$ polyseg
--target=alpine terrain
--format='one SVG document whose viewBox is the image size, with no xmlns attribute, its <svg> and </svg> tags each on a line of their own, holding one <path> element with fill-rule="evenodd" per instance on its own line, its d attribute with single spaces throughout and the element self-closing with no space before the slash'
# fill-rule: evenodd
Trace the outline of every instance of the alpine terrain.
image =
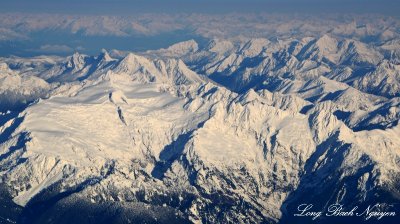
<svg viewBox="0 0 400 224">
<path fill-rule="evenodd" d="M 190 40 L 177 43 L 167 48 L 135 52 L 103 50 L 98 56 L 92 56 L 77 52 L 69 56 L 1 57 L 0 65 L 0 223 L 296 223 L 358 223 L 366 220 L 370 223 L 398 223 L 400 208 L 400 39 L 398 27 L 365 39 L 368 27 L 354 27 L 350 24 L 320 35 L 300 35 L 265 38 L 258 37 L 210 38 L 205 41 Z M 310 217 L 297 216 L 300 204 L 313 204 L 311 211 L 327 211 L 332 204 L 343 205 L 343 211 L 349 211 L 357 205 L 359 213 L 379 203 L 369 211 L 396 212 L 380 218 L 376 215 L 368 218 L 368 213 L 360 216 Z"/>
</svg>

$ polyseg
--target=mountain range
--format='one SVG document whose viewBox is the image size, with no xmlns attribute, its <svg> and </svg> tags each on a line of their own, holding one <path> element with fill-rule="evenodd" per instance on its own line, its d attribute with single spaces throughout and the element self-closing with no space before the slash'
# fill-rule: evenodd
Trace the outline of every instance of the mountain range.
<svg viewBox="0 0 400 224">
<path fill-rule="evenodd" d="M 181 42 L 164 49 L 135 52 L 103 50 L 97 57 L 76 53 L 70 56 L 6 57 L 0 59 L 0 175 L 1 203 L 0 223 L 125 223 L 129 221 L 152 223 L 282 223 L 311 221 L 310 217 L 295 217 L 299 204 L 307 203 L 324 210 L 332 204 L 343 204 L 347 210 L 357 206 L 364 208 L 376 202 L 399 213 L 400 191 L 400 42 L 390 38 L 378 45 L 354 38 L 325 34 L 316 37 L 286 38 L 215 38 L 201 44 L 193 40 Z M 332 219 L 321 217 L 314 223 L 330 223 L 359 221 L 366 217 L 339 217 Z M 380 220 L 372 218 L 373 222 L 396 223 L 397 217 L 385 217 Z"/>
</svg>

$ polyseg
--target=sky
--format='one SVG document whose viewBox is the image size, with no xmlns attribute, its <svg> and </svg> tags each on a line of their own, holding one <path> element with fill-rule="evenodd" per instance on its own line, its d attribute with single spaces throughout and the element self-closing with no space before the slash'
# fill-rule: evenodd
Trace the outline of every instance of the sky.
<svg viewBox="0 0 400 224">
<path fill-rule="evenodd" d="M 181 12 L 217 13 L 230 12 L 276 12 L 280 13 L 284 12 L 295 13 L 322 13 L 326 12 L 333 13 L 377 13 L 397 16 L 400 9 L 400 0 L 34 0 L 1 0 L 0 5 L 0 12 L 17 12 L 40 13 L 55 13 L 78 14 L 125 14 L 149 12 L 164 12 L 168 13 Z"/>
</svg>

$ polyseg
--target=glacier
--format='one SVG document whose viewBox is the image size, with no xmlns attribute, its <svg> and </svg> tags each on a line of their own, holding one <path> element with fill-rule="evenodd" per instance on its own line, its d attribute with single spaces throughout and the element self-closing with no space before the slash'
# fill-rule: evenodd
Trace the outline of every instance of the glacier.
<svg viewBox="0 0 400 224">
<path fill-rule="evenodd" d="M 5 57 L 0 59 L 0 181 L 0 204 L 4 205 L 0 217 L 22 223 L 66 223 L 70 222 L 125 223 L 129 221 L 155 223 L 279 223 L 311 221 L 292 217 L 300 203 L 310 203 L 323 208 L 335 203 L 345 204 L 349 208 L 379 202 L 388 206 L 393 205 L 399 213 L 400 191 L 400 109 L 399 105 L 400 87 L 399 42 L 389 42 L 396 47 L 372 46 L 360 40 L 329 35 L 322 35 L 318 37 L 290 38 L 277 40 L 264 38 L 214 39 L 202 45 L 193 40 L 177 43 L 168 48 L 141 52 L 102 52 L 95 57 L 75 52 L 72 56 Z M 330 221 L 322 218 L 315 223 L 325 223 Z M 395 223 L 396 219 L 385 218 L 389 222 Z M 82 212 L 87 215 L 79 217 L 75 215 Z"/>
</svg>

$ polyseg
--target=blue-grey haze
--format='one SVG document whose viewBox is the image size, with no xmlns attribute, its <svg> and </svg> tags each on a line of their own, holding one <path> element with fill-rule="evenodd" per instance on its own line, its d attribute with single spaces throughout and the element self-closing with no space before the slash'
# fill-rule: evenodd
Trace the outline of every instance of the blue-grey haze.
<svg viewBox="0 0 400 224">
<path fill-rule="evenodd" d="M 400 10 L 400 1 L 396 0 L 132 0 L 56 0 L 40 0 L 36 1 L 28 0 L 2 0 L 0 4 L 0 10 L 3 12 L 43 12 L 66 13 L 93 14 L 129 14 L 141 12 L 195 12 L 210 13 L 254 11 L 260 12 L 306 12 L 310 13 L 325 12 L 336 13 L 340 12 L 351 13 L 381 13 L 393 15 L 397 15 Z"/>
<path fill-rule="evenodd" d="M 58 14 L 79 16 L 84 15 L 104 15 L 138 17 L 139 14 L 148 13 L 155 15 L 162 13 L 172 14 L 185 13 L 217 14 L 234 13 L 263 13 L 302 14 L 315 15 L 328 13 L 335 14 L 360 14 L 371 13 L 397 17 L 400 10 L 400 0 L 394 0 L 132 0 L 39 0 L 35 1 L 29 0 L 1 0 L 0 5 L 0 14 L 20 13 L 29 15 Z M 13 27 L 0 27 L 0 37 L 14 32 L 26 34 L 27 38 L 0 39 L 0 56 L 16 55 L 21 56 L 31 56 L 43 54 L 52 54 L 63 55 L 70 54 L 76 50 L 89 54 L 94 54 L 103 48 L 136 51 L 161 48 L 180 41 L 191 39 L 202 40 L 202 36 L 192 31 L 200 27 L 185 27 L 177 29 L 173 28 L 169 30 L 149 35 L 137 35 L 119 36 L 112 33 L 105 35 L 89 35 L 79 32 L 71 32 L 71 30 L 48 27 L 36 30 L 24 29 L 25 25 L 30 22 L 28 18 Z M 376 17 L 371 17 L 372 22 Z"/>
</svg>

